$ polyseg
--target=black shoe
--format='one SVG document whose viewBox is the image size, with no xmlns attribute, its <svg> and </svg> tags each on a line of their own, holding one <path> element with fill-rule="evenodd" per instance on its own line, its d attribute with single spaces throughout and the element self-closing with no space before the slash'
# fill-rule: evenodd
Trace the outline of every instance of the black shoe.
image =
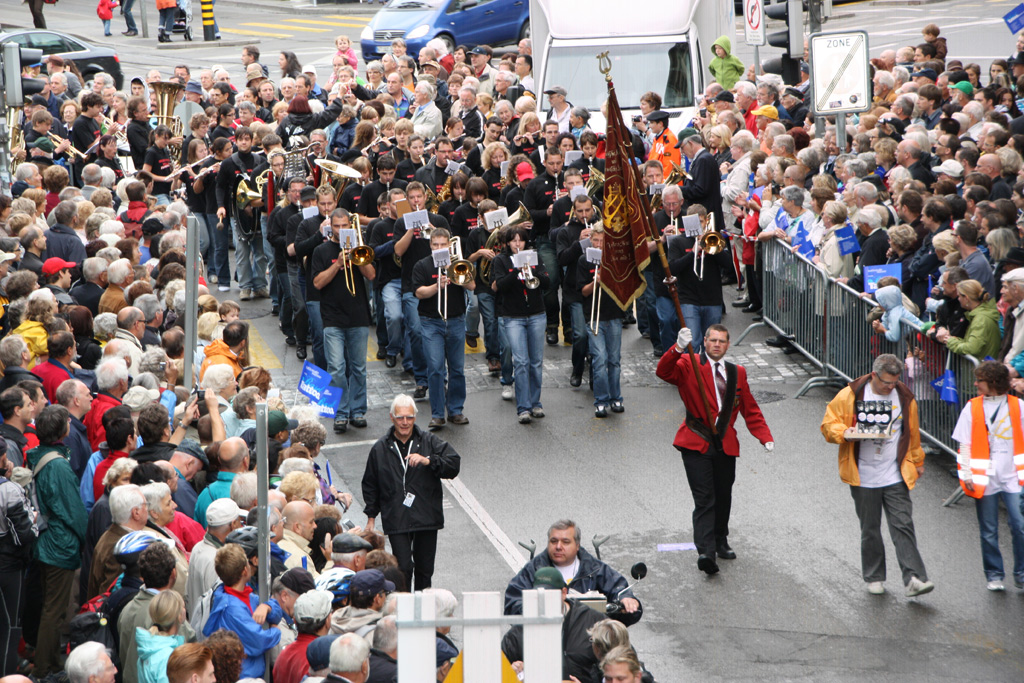
<svg viewBox="0 0 1024 683">
<path fill-rule="evenodd" d="M 397 360 L 396 356 L 386 356 L 385 360 L 385 364 L 387 368 L 393 368 L 397 365 Z"/>
<path fill-rule="evenodd" d="M 440 429 L 444 427 L 446 423 L 445 418 L 432 418 L 429 423 L 428 428 L 431 431 L 435 431 Z"/>
<path fill-rule="evenodd" d="M 791 355 L 797 353 L 798 353 L 798 349 L 791 345 L 789 345 L 782 349 L 783 353 L 787 355 Z"/>
<path fill-rule="evenodd" d="M 601 404 L 595 407 L 595 418 L 605 418 L 608 416 L 607 405 Z"/>
<path fill-rule="evenodd" d="M 611 412 L 615 413 L 620 414 L 624 412 L 624 406 L 622 401 L 615 400 L 610 403 Z"/>
<path fill-rule="evenodd" d="M 713 555 L 709 555 L 701 554 L 698 559 L 697 563 L 698 569 L 709 575 L 713 575 L 719 572 L 719 568 Z"/>
<path fill-rule="evenodd" d="M 296 346 L 297 342 L 294 336 L 288 336 L 285 338 L 285 342 L 287 346 Z"/>
<path fill-rule="evenodd" d="M 750 305 L 749 300 L 745 299 L 741 299 L 731 303 L 731 306 L 735 308 L 744 308 Z"/>
<path fill-rule="evenodd" d="M 478 337 L 466 335 L 466 344 L 471 348 L 476 350 L 478 342 Z"/>
<path fill-rule="evenodd" d="M 753 305 L 749 305 L 743 308 L 743 312 L 748 313 L 758 314 L 762 312 L 762 307 L 760 306 L 754 307 Z"/>
<path fill-rule="evenodd" d="M 350 421 L 352 426 L 356 428 L 365 428 L 367 425 L 366 419 L 363 417 L 356 417 Z"/>
<path fill-rule="evenodd" d="M 377 360 L 381 360 L 385 359 L 387 354 L 385 350 L 379 348 L 377 352 L 376 353 L 376 358 Z"/>
<path fill-rule="evenodd" d="M 275 304 L 272 308 L 271 315 L 275 317 L 279 315 L 279 307 Z"/>
<path fill-rule="evenodd" d="M 622 323 L 624 327 L 631 325 L 636 324 L 637 321 L 634 314 L 630 310 L 625 316 Z"/>
<path fill-rule="evenodd" d="M 650 339 L 650 332 L 646 331 L 641 333 L 641 338 L 646 339 Z"/>
<path fill-rule="evenodd" d="M 762 322 L 765 320 L 764 319 L 763 315 L 759 314 L 755 315 L 752 319 L 753 322 Z"/>
<path fill-rule="evenodd" d="M 734 285 L 738 282 L 735 276 L 730 274 L 722 278 L 721 283 L 724 286 L 730 285 Z"/>
<path fill-rule="evenodd" d="M 348 421 L 345 417 L 337 416 L 334 420 L 334 432 L 337 434 L 341 434 L 347 432 L 348 426 Z"/>
<path fill-rule="evenodd" d="M 660 349 L 654 348 L 652 354 L 654 357 L 659 359 L 664 355 L 664 351 Z"/>
<path fill-rule="evenodd" d="M 554 346 L 558 344 L 558 335 L 557 331 L 548 331 L 546 334 L 546 344 Z"/>
<path fill-rule="evenodd" d="M 573 373 L 570 378 L 570 385 L 575 388 L 576 387 L 580 387 L 582 382 L 582 374 Z"/>
<path fill-rule="evenodd" d="M 426 385 L 420 385 L 416 387 L 414 392 L 413 399 L 418 401 L 426 399 L 428 389 Z"/>
<path fill-rule="evenodd" d="M 716 551 L 719 558 L 729 560 L 733 560 L 737 558 L 736 554 L 726 541 L 717 545 Z"/>
<path fill-rule="evenodd" d="M 790 346 L 789 342 L 784 338 L 780 336 L 776 336 L 765 340 L 765 344 L 774 348 L 784 348 Z"/>
<path fill-rule="evenodd" d="M 305 346 L 300 344 L 296 349 L 296 356 L 298 360 L 306 360 L 307 356 L 307 350 Z"/>
</svg>

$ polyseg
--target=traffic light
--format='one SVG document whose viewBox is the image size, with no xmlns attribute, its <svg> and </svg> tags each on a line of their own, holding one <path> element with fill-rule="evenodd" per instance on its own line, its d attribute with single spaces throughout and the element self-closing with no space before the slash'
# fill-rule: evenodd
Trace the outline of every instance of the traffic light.
<svg viewBox="0 0 1024 683">
<path fill-rule="evenodd" d="M 41 62 L 43 54 L 41 49 L 24 48 L 13 42 L 8 42 L 3 45 L 3 77 L 6 106 L 11 107 L 20 107 L 24 105 L 25 100 L 42 91 L 46 85 L 45 81 L 22 76 L 22 68 Z"/>
<path fill-rule="evenodd" d="M 769 33 L 766 39 L 769 45 L 782 48 L 785 52 L 777 69 L 771 69 L 772 72 L 781 73 L 784 82 L 790 85 L 798 84 L 800 77 L 800 62 L 803 55 L 803 0 L 785 0 L 785 2 L 771 5 L 765 7 L 765 15 L 770 18 L 784 21 L 787 26 L 786 30 Z M 776 65 L 770 63 L 775 60 L 767 60 L 764 69 L 768 71 Z"/>
</svg>

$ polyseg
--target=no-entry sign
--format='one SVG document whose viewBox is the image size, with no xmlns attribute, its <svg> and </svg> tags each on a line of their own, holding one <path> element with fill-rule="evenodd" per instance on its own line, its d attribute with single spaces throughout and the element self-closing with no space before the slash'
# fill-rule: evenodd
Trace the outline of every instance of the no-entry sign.
<svg viewBox="0 0 1024 683">
<path fill-rule="evenodd" d="M 762 46 L 766 44 L 765 16 L 764 15 L 764 0 L 744 0 L 743 4 L 745 33 L 745 44 L 753 46 Z"/>
</svg>

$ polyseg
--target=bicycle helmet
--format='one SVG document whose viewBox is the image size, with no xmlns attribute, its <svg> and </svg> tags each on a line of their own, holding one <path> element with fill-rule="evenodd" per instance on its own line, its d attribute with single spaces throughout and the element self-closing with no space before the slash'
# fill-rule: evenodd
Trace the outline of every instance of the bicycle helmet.
<svg viewBox="0 0 1024 683">
<path fill-rule="evenodd" d="M 259 540 L 259 535 L 258 528 L 254 526 L 245 526 L 230 532 L 226 538 L 226 542 L 240 545 L 246 553 L 249 559 L 258 554 Z"/>
<path fill-rule="evenodd" d="M 150 531 L 144 529 L 130 532 L 117 541 L 114 547 L 114 557 L 122 565 L 126 567 L 137 564 L 140 554 L 153 543 L 163 540 Z"/>
<path fill-rule="evenodd" d="M 350 593 L 350 584 L 355 572 L 345 567 L 334 567 L 321 574 L 316 583 L 317 590 L 325 590 L 331 592 L 334 597 L 332 604 L 332 608 L 337 608 L 347 604 Z"/>
</svg>

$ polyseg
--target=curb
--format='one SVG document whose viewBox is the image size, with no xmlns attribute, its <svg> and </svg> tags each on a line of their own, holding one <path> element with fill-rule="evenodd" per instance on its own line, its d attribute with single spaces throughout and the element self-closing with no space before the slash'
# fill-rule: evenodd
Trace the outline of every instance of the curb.
<svg viewBox="0 0 1024 683">
<path fill-rule="evenodd" d="M 309 14 L 322 14 L 341 13 L 372 18 L 382 6 L 372 6 L 361 3 L 326 3 L 314 4 L 309 0 L 217 0 L 219 4 L 227 6 L 257 7 L 285 11 L 289 10 L 298 11 Z"/>
<path fill-rule="evenodd" d="M 261 42 L 259 37 L 254 36 L 249 39 L 224 40 L 224 39 L 212 41 L 199 40 L 187 41 L 175 41 L 171 43 L 159 43 L 155 48 L 159 50 L 172 50 L 203 49 L 225 47 L 243 47 L 247 45 L 257 44 Z"/>
</svg>

